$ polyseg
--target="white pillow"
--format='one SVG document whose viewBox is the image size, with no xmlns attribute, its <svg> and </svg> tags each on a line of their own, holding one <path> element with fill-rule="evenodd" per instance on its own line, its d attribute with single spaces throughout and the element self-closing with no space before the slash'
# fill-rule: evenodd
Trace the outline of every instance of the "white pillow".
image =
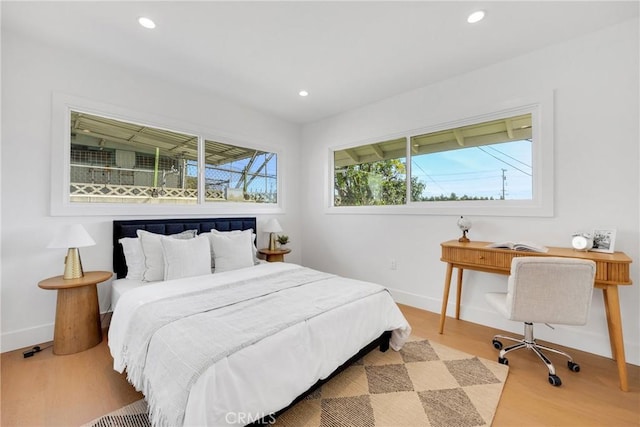
<svg viewBox="0 0 640 427">
<path fill-rule="evenodd" d="M 138 238 L 122 238 L 118 240 L 122 246 L 126 264 L 127 266 L 127 279 L 136 280 L 142 280 L 145 269 L 145 260 L 144 255 L 140 241 Z"/>
<path fill-rule="evenodd" d="M 144 230 L 137 230 L 137 234 L 140 239 L 140 241 L 144 255 L 145 270 L 143 274 L 142 281 L 160 281 L 164 279 L 164 259 L 162 251 L 161 239 L 166 236 L 149 232 Z M 187 230 L 183 232 L 171 235 L 168 237 L 179 239 L 190 239 L 196 236 L 198 230 Z"/>
<path fill-rule="evenodd" d="M 161 238 L 161 242 L 164 260 L 164 280 L 169 280 L 187 277 L 209 274 L 211 273 L 211 255 L 209 238 L 205 234 L 194 238 L 185 240 L 168 237 Z"/>
<path fill-rule="evenodd" d="M 213 254 L 215 262 L 215 272 L 219 272 L 228 271 L 253 266 L 254 262 L 252 247 L 252 230 L 245 230 L 245 231 L 234 233 L 235 232 L 211 233 L 209 235 Z"/>
<path fill-rule="evenodd" d="M 252 229 L 240 230 L 224 231 L 220 231 L 215 229 L 211 229 L 210 232 L 214 234 L 221 234 L 223 235 L 228 233 L 232 234 L 245 233 L 251 233 L 251 245 L 254 262 L 254 264 L 259 264 L 259 259 L 257 255 L 258 251 L 255 245 L 256 239 L 256 235 Z M 215 266 L 215 261 L 212 247 L 212 271 Z"/>
</svg>

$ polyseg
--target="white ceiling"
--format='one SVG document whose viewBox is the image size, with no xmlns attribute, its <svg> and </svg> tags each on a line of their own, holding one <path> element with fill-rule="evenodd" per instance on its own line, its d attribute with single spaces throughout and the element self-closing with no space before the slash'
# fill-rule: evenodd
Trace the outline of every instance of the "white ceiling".
<svg viewBox="0 0 640 427">
<path fill-rule="evenodd" d="M 480 1 L 348 2 L 344 1 L 278 2 L 270 1 L 248 2 L 185 1 L 99 2 L 2 2 L 2 31 L 17 31 L 56 45 L 60 44 L 86 55 L 135 68 L 183 83 L 296 123 L 310 122 L 520 55 L 638 16 L 639 2 L 588 1 L 582 2 L 529 1 L 497 2 Z M 467 14 L 482 8 L 488 15 L 480 23 L 471 25 L 466 22 Z M 144 29 L 136 22 L 139 16 L 151 17 L 158 26 L 153 30 Z M 297 94 L 303 88 L 311 94 L 304 99 Z"/>
</svg>

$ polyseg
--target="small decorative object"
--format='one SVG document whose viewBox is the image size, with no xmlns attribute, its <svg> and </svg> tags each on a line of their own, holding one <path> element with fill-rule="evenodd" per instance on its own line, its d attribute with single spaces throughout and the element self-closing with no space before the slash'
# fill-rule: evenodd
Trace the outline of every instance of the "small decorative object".
<svg viewBox="0 0 640 427">
<path fill-rule="evenodd" d="M 269 250 L 276 250 L 276 233 L 283 231 L 277 219 L 271 218 L 267 223 L 263 229 L 265 232 L 270 233 L 269 246 Z"/>
<path fill-rule="evenodd" d="M 593 233 L 593 247 L 591 250 L 595 252 L 613 253 L 615 244 L 616 234 L 616 229 L 596 229 Z"/>
<path fill-rule="evenodd" d="M 281 248 L 284 248 L 285 245 L 289 243 L 289 237 L 286 235 L 278 235 L 277 240 L 280 245 Z"/>
<path fill-rule="evenodd" d="M 461 231 L 462 229 L 462 237 L 457 240 L 460 242 L 470 242 L 470 239 L 468 239 L 467 234 L 472 225 L 471 221 L 468 219 L 462 216 L 458 219 L 457 224 Z"/>
<path fill-rule="evenodd" d="M 593 236 L 588 233 L 574 233 L 572 237 L 572 247 L 577 250 L 584 251 L 590 251 L 593 247 Z"/>
</svg>

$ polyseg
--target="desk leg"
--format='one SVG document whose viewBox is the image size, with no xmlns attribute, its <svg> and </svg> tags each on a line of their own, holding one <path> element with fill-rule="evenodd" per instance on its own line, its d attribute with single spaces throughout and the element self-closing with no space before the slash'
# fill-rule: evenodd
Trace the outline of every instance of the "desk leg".
<svg viewBox="0 0 640 427">
<path fill-rule="evenodd" d="M 445 281 L 444 285 L 444 289 L 440 321 L 439 329 L 439 333 L 441 334 L 443 333 L 445 320 L 449 295 L 450 286 L 452 274 L 453 266 L 451 263 L 447 263 L 447 268 Z"/>
<path fill-rule="evenodd" d="M 462 289 L 463 269 L 458 267 L 457 282 L 456 307 L 456 319 L 460 320 L 460 309 L 461 297 Z"/>
<path fill-rule="evenodd" d="M 620 384 L 621 391 L 628 391 L 628 383 L 626 362 L 622 328 L 622 323 L 619 302 L 618 287 L 617 285 L 603 287 L 603 294 L 607 317 L 607 321 L 609 332 L 609 336 L 611 345 L 612 355 L 617 364 Z"/>
<path fill-rule="evenodd" d="M 611 351 L 613 360 L 616 360 L 616 346 L 614 340 L 614 332 L 612 328 L 611 316 L 610 312 L 608 294 L 605 286 L 601 288 L 603 293 L 603 300 L 604 304 L 607 323 Z"/>
</svg>

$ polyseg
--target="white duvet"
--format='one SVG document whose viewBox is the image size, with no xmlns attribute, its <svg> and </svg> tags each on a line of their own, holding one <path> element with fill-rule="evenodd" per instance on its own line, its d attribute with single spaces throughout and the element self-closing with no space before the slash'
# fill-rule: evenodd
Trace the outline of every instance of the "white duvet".
<svg viewBox="0 0 640 427">
<path fill-rule="evenodd" d="M 114 368 L 120 372 L 126 370 L 130 382 L 147 396 L 153 425 L 243 425 L 282 409 L 319 379 L 325 378 L 335 369 L 386 330 L 393 330 L 391 347 L 398 351 L 409 335 L 410 328 L 388 292 L 379 285 L 348 279 L 286 263 L 269 263 L 245 269 L 154 284 L 131 290 L 121 297 L 114 313 L 109 332 L 109 346 L 114 359 Z"/>
</svg>

